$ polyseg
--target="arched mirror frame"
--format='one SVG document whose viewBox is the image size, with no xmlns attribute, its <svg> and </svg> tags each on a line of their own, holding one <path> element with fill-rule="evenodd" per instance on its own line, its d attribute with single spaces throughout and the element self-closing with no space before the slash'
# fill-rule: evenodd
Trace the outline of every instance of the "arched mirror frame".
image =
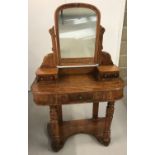
<svg viewBox="0 0 155 155">
<path fill-rule="evenodd" d="M 89 4 L 83 3 L 70 3 L 62 5 L 56 9 L 55 14 L 55 26 L 56 42 L 56 54 L 58 63 L 58 66 L 69 66 L 86 65 L 94 65 L 98 64 L 99 47 L 99 38 L 100 22 L 100 13 L 98 9 L 94 6 Z M 58 20 L 60 11 L 68 8 L 87 8 L 93 10 L 96 14 L 97 19 L 96 22 L 96 39 L 95 46 L 94 57 L 90 58 L 84 57 L 86 58 L 61 58 L 60 48 L 59 31 Z"/>
</svg>

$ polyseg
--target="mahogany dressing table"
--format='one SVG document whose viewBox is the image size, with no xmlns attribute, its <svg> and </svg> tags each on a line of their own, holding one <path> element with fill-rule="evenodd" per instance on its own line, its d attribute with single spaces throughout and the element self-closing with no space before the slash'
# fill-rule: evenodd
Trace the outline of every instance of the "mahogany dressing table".
<svg viewBox="0 0 155 155">
<path fill-rule="evenodd" d="M 79 133 L 85 133 L 93 135 L 102 145 L 108 146 L 110 142 L 110 128 L 113 116 L 115 101 L 123 97 L 123 89 L 124 85 L 122 80 L 119 76 L 119 68 L 113 64 L 110 54 L 102 50 L 102 40 L 105 29 L 100 24 L 100 12 L 96 7 L 89 4 L 79 3 L 70 3 L 58 7 L 55 13 L 55 26 L 49 30 L 52 40 L 52 52 L 45 56 L 41 65 L 36 72 L 36 78 L 33 83 L 31 88 L 33 95 L 34 102 L 38 105 L 49 106 L 50 112 L 50 121 L 47 126 L 48 133 L 50 137 L 52 149 L 55 151 L 59 151 L 62 147 L 66 139 L 70 136 Z M 62 114 L 62 105 L 67 104 L 86 103 L 88 102 L 93 102 L 92 118 L 88 119 L 67 121 L 63 121 Z M 102 118 L 98 117 L 99 102 L 103 102 L 107 102 L 106 116 Z"/>
</svg>

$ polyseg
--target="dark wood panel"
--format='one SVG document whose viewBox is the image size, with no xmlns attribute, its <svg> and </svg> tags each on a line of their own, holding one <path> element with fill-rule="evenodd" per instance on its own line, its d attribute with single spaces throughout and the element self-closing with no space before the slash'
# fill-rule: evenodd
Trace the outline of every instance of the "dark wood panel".
<svg viewBox="0 0 155 155">
<path fill-rule="evenodd" d="M 72 67 L 64 68 L 59 68 L 59 75 L 78 75 L 76 74 L 80 75 L 79 74 L 81 75 L 86 74 L 93 74 L 94 71 L 95 73 L 96 67 L 92 67 L 88 66 L 89 67 L 78 67 L 70 68 Z"/>
<path fill-rule="evenodd" d="M 59 65 L 64 66 L 71 66 L 86 65 L 95 65 L 94 58 L 61 58 L 61 64 Z"/>
</svg>

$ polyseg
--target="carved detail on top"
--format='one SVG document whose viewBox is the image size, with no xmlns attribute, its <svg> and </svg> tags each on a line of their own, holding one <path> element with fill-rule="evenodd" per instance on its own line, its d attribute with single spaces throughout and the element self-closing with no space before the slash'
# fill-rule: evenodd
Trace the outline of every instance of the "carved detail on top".
<svg viewBox="0 0 155 155">
<path fill-rule="evenodd" d="M 56 67 L 56 61 L 54 53 L 49 53 L 49 54 L 45 56 L 42 63 L 40 67 L 36 72 L 36 78 L 38 82 L 41 81 L 52 81 L 57 79 L 58 77 L 58 69 Z"/>
<path fill-rule="evenodd" d="M 104 51 L 102 51 L 103 47 L 102 43 L 103 41 L 103 35 L 105 31 L 105 28 L 100 25 L 99 34 L 99 39 L 100 41 L 98 47 L 98 52 L 99 50 L 98 57 L 98 61 L 99 65 L 113 65 L 113 62 L 112 62 L 110 54 Z"/>
<path fill-rule="evenodd" d="M 55 54 L 56 50 L 56 41 L 55 37 L 56 37 L 54 29 L 54 28 L 53 26 L 50 30 L 49 28 L 49 32 L 51 36 L 52 42 L 52 50 Z"/>
<path fill-rule="evenodd" d="M 54 53 L 49 53 L 49 54 L 45 56 L 41 65 L 40 68 L 49 68 L 56 67 L 56 62 Z"/>
<path fill-rule="evenodd" d="M 56 40 L 56 36 L 54 27 L 53 27 L 49 30 L 50 36 L 51 34 L 52 44 L 52 49 L 53 53 L 54 61 L 56 65 L 55 66 L 58 64 L 58 52 L 57 54 L 58 50 L 57 52 Z"/>
<path fill-rule="evenodd" d="M 99 34 L 99 38 L 100 42 L 99 47 L 99 51 L 102 51 L 103 47 L 103 43 L 102 45 L 103 39 L 103 35 L 105 31 L 105 28 L 100 25 Z"/>
<path fill-rule="evenodd" d="M 113 64 L 110 54 L 104 51 L 102 52 L 100 52 L 99 55 L 99 65 L 113 65 Z"/>
</svg>

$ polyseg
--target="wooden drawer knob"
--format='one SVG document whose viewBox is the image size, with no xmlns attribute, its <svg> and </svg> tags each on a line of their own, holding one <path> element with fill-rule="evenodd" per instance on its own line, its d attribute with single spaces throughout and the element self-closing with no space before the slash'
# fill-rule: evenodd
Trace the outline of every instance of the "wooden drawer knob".
<svg viewBox="0 0 155 155">
<path fill-rule="evenodd" d="M 79 96 L 80 101 L 82 98 L 82 96 Z"/>
</svg>

